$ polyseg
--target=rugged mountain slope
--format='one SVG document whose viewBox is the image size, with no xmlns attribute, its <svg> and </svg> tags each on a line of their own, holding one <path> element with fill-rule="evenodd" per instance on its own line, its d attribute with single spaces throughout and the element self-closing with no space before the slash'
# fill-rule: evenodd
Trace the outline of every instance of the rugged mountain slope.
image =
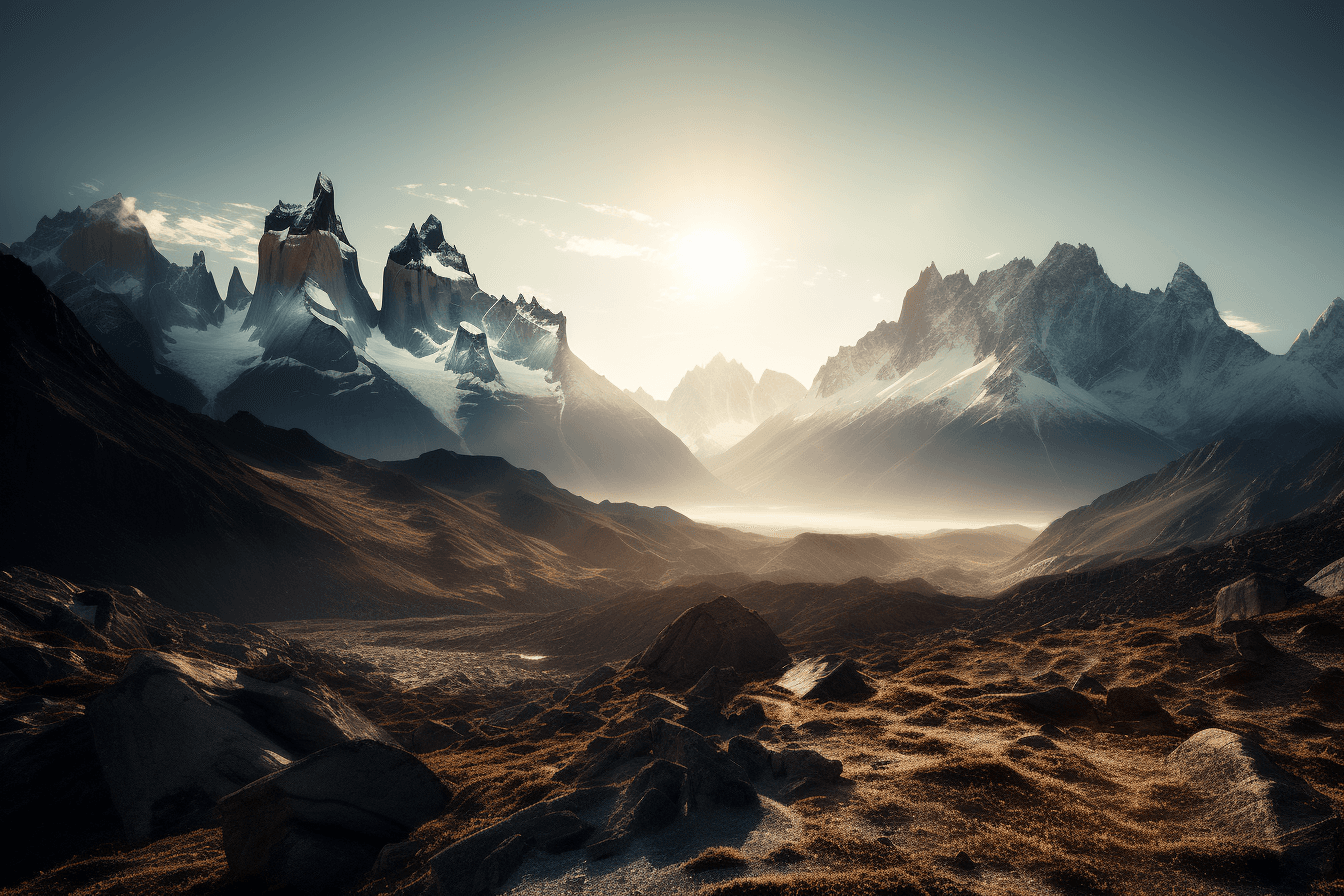
<svg viewBox="0 0 1344 896">
<path fill-rule="evenodd" d="M 142 384 L 164 398 L 196 411 L 206 404 L 201 390 L 166 363 L 174 341 L 166 332 L 173 330 L 200 331 L 220 324 L 226 309 L 205 263 L 204 252 L 197 252 L 189 269 L 171 263 L 154 248 L 149 233 L 135 213 L 133 204 L 119 194 L 89 207 L 43 218 L 29 239 L 14 244 L 8 251 L 28 264 L 48 286 L 62 298 L 108 351 Z"/>
<path fill-rule="evenodd" d="M 1286 460 L 1284 447 L 1261 441 L 1223 440 L 1199 448 L 1153 473 L 1106 494 L 1054 521 L 1013 563 L 1036 574 L 1061 571 L 1134 556 L 1159 554 L 1181 546 L 1214 543 L 1288 518 L 1344 497 L 1344 439 L 1326 443 L 1295 459 Z"/>
<path fill-rule="evenodd" d="M 240 374 L 214 396 L 213 414 L 225 418 L 243 409 L 276 426 L 303 428 L 334 448 L 360 457 L 407 458 L 435 448 L 461 448 L 461 439 L 363 351 L 377 322 L 378 312 L 361 279 L 356 250 L 349 244 L 336 211 L 332 181 L 319 174 L 307 206 L 279 203 L 265 219 L 265 232 L 258 244 L 259 269 L 256 290 L 246 308 L 237 334 L 247 336 L 235 342 L 243 353 L 260 349 L 260 358 L 239 358 L 245 365 Z"/>
<path fill-rule="evenodd" d="M 280 203 L 267 215 L 258 248 L 259 271 L 253 295 L 235 267 L 222 300 L 199 253 L 192 268 L 180 269 L 159 256 L 132 204 L 119 197 L 42 221 L 33 237 L 11 250 L 35 266 L 48 285 L 59 290 L 136 379 L 164 397 L 223 420 L 243 410 L 274 426 L 302 428 L 343 453 L 392 461 L 439 448 L 502 456 L 589 495 L 654 500 L 722 497 L 729 493 L 670 432 L 572 354 L 566 340 L 564 315 L 524 300 L 510 301 L 481 291 L 462 253 L 445 241 L 441 222 L 431 216 L 391 251 L 383 273 L 383 309 L 377 309 L 362 280 L 356 251 L 344 233 L 331 180 L 319 174 L 307 205 Z"/>
<path fill-rule="evenodd" d="M 751 493 L 952 503 L 966 508 L 1071 507 L 1151 471 L 1193 447 L 1224 436 L 1317 440 L 1344 426 L 1344 392 L 1330 370 L 1344 348 L 1344 302 L 1337 300 L 1285 356 L 1274 356 L 1220 319 L 1206 285 L 1183 264 L 1165 290 L 1139 293 L 1111 282 L 1088 246 L 1056 245 L 1039 266 L 1020 258 L 971 282 L 962 271 L 945 278 L 931 265 L 907 293 L 899 321 L 882 323 L 853 346 L 844 347 L 820 369 L 807 396 L 710 464 L 727 482 Z"/>
<path fill-rule="evenodd" d="M 419 230 L 412 224 L 405 238 L 390 251 L 383 275 L 383 304 L 377 331 L 370 335 L 365 352 L 417 396 L 443 424 L 459 434 L 472 453 L 500 455 L 521 466 L 539 470 L 560 485 L 586 495 L 653 500 L 721 496 L 726 492 L 676 438 L 636 403 L 577 358 L 568 346 L 566 317 L 520 295 L 514 302 L 482 291 L 463 254 L 444 240 L 441 223 L 431 215 Z"/>
<path fill-rule="evenodd" d="M 808 390 L 787 374 L 771 370 L 764 371 L 758 383 L 740 362 L 726 359 L 721 352 L 707 364 L 688 371 L 666 401 L 655 400 L 643 389 L 625 393 L 669 428 L 700 458 L 705 459 L 719 454 L 739 441 L 760 423 L 802 398 Z"/>
<path fill-rule="evenodd" d="M 139 586 L 170 606 L 251 620 L 330 615 L 359 616 L 478 610 L 487 607 L 537 608 L 585 601 L 604 581 L 552 547 L 510 529 L 482 510 L 330 451 L 304 434 L 274 430 L 245 415 L 225 424 L 185 412 L 148 393 L 118 368 L 62 303 L 16 258 L 0 256 L 0 287 L 7 298 L 7 313 L 0 322 L 0 371 L 7 386 L 0 394 L 0 490 L 5 496 L 4 532 L 0 542 L 0 565 L 25 564 L 58 574 Z"/>
</svg>

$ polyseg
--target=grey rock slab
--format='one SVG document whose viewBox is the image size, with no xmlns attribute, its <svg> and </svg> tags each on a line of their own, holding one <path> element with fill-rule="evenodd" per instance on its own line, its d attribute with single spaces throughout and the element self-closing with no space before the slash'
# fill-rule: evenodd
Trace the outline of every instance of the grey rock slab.
<svg viewBox="0 0 1344 896">
<path fill-rule="evenodd" d="M 1322 569 L 1306 582 L 1306 587 L 1320 595 L 1328 597 L 1344 592 L 1344 556 Z"/>
<path fill-rule="evenodd" d="M 804 699 L 822 700 L 851 700 L 865 698 L 873 693 L 873 689 L 852 659 L 836 655 L 800 661 L 791 668 L 776 682 L 779 686 Z"/>
<path fill-rule="evenodd" d="M 1269 613 L 1279 612 L 1287 607 L 1291 598 L 1291 589 L 1284 583 L 1271 577 L 1256 573 L 1222 588 L 1215 597 L 1215 626 L 1227 620 L 1248 619 Z"/>
<path fill-rule="evenodd" d="M 1328 872 L 1334 864 L 1339 821 L 1328 800 L 1302 780 L 1278 767 L 1255 743 L 1240 735 L 1217 728 L 1206 728 L 1186 740 L 1167 757 L 1168 765 L 1209 796 L 1205 808 L 1206 820 L 1220 835 L 1252 847 L 1268 847 L 1281 855 L 1283 868 L 1291 875 L 1317 876 Z"/>
</svg>

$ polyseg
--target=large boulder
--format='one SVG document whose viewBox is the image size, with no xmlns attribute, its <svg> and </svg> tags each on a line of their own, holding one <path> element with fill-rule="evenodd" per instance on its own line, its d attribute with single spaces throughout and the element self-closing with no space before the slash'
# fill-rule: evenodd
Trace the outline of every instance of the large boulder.
<svg viewBox="0 0 1344 896">
<path fill-rule="evenodd" d="M 692 812 L 705 803 L 734 807 L 755 805 L 758 801 L 757 793 L 747 779 L 743 769 L 730 759 L 724 750 L 695 731 L 671 721 L 659 719 L 650 726 L 652 738 L 652 755 L 685 768 L 687 777 L 683 801 Z"/>
<path fill-rule="evenodd" d="M 632 661 L 633 665 L 662 672 L 676 679 L 696 681 L 712 667 L 731 668 L 745 677 L 759 677 L 769 674 L 788 662 L 789 655 L 776 635 L 761 617 L 732 598 L 722 596 L 714 600 L 688 609 L 662 631 L 651 645 Z"/>
<path fill-rule="evenodd" d="M 120 679 L 90 702 L 88 712 L 99 763 L 128 837 L 138 842 L 207 820 L 215 803 L 222 797 L 308 753 L 341 742 L 359 738 L 389 740 L 386 734 L 330 690 L 283 667 L 269 669 L 260 678 L 217 664 L 167 653 L 144 651 L 134 653 Z"/>
<path fill-rule="evenodd" d="M 238 879 L 310 893 L 329 892 L 371 869 L 383 845 L 404 840 L 411 831 L 445 811 L 451 793 L 421 761 L 400 748 L 373 739 L 341 743 L 315 753 L 230 794 L 219 802 L 224 849 L 230 869 Z"/>
<path fill-rule="evenodd" d="M 1306 588 L 1326 597 L 1331 597 L 1344 592 L 1344 558 L 1340 558 L 1322 569 L 1306 582 Z"/>
<path fill-rule="evenodd" d="M 804 660 L 794 665 L 776 684 L 801 698 L 819 700 L 854 700 L 866 698 L 873 693 L 873 689 L 852 659 L 836 655 Z"/>
<path fill-rule="evenodd" d="M 1189 782 L 1208 794 L 1204 817 L 1220 838 L 1242 844 L 1249 849 L 1267 848 L 1279 854 L 1282 871 L 1292 876 L 1318 876 L 1330 870 L 1335 859 L 1338 820 L 1328 800 L 1305 782 L 1278 767 L 1249 738 L 1221 729 L 1207 728 L 1190 737 L 1169 755 L 1167 763 Z"/>
<path fill-rule="evenodd" d="M 1284 583 L 1271 577 L 1255 573 L 1220 589 L 1215 598 L 1215 625 L 1231 620 L 1250 619 L 1264 614 L 1278 612 L 1286 608 L 1290 602 L 1292 589 Z"/>
</svg>

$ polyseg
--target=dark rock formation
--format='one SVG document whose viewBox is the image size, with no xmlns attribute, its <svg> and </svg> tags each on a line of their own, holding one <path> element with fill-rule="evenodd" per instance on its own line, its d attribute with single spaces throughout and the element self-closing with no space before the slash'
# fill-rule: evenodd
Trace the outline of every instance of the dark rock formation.
<svg viewBox="0 0 1344 896">
<path fill-rule="evenodd" d="M 787 652 L 775 634 L 760 616 L 729 597 L 722 596 L 713 601 L 690 608 L 664 629 L 647 649 L 632 661 L 633 665 L 658 671 L 680 680 L 697 680 L 713 667 L 730 667 L 746 677 L 762 677 L 776 670 L 790 659 Z"/>
<path fill-rule="evenodd" d="M 413 829 L 444 812 L 451 794 L 427 767 L 411 754 L 381 741 L 359 740 L 331 746 L 231 793 L 219 803 L 225 853 L 231 870 L 236 878 L 311 893 L 331 892 L 372 867 L 383 845 L 403 840 Z"/>
</svg>

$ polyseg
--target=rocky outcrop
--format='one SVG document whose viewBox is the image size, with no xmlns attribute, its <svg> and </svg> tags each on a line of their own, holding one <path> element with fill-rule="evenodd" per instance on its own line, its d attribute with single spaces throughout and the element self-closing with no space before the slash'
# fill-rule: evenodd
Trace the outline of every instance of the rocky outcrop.
<svg viewBox="0 0 1344 896">
<path fill-rule="evenodd" d="M 1215 598 L 1215 625 L 1228 620 L 1250 619 L 1264 614 L 1279 612 L 1288 606 L 1292 596 L 1292 589 L 1280 580 L 1260 574 L 1254 574 L 1220 589 Z"/>
<path fill-rule="evenodd" d="M 787 651 L 769 626 L 760 616 L 729 597 L 722 596 L 712 601 L 690 608 L 664 629 L 646 650 L 631 661 L 631 665 L 657 671 L 676 679 L 696 681 L 712 667 L 730 667 L 745 677 L 762 677 L 778 669 L 790 659 Z"/>
<path fill-rule="evenodd" d="M 222 797 L 312 751 L 355 738 L 388 739 L 364 716 L 319 684 L 279 668 L 259 677 L 209 662 L 166 653 L 147 651 L 135 653 L 120 679 L 91 702 L 88 711 L 100 765 L 129 839 L 146 840 L 203 820 Z"/>
<path fill-rule="evenodd" d="M 1314 592 L 1323 596 L 1334 596 L 1344 591 L 1344 558 L 1341 558 L 1322 569 L 1307 581 L 1306 587 Z"/>
<path fill-rule="evenodd" d="M 242 279 L 239 269 L 235 264 L 233 269 L 224 299 L 226 307 L 233 311 L 243 310 L 249 305 L 253 293 L 247 288 Z"/>
<path fill-rule="evenodd" d="M 1267 848 L 1279 855 L 1282 873 L 1292 878 L 1317 876 L 1331 870 L 1335 860 L 1339 821 L 1327 800 L 1305 782 L 1280 768 L 1254 743 L 1242 735 L 1210 727 L 1193 735 L 1170 754 L 1167 763 L 1176 773 L 1205 793 L 1204 820 L 1215 836 L 1250 849 Z"/>
<path fill-rule="evenodd" d="M 473 377 L 484 383 L 496 382 L 500 379 L 499 372 L 490 353 L 488 338 L 484 332 L 474 325 L 464 321 L 459 323 L 457 331 L 452 342 L 441 350 L 436 360 L 441 360 L 445 369 L 451 371 Z"/>
<path fill-rule="evenodd" d="M 776 684 L 801 698 L 825 701 L 862 699 L 871 695 L 874 690 L 852 659 L 837 655 L 831 655 L 801 661 L 793 666 Z"/>
<path fill-rule="evenodd" d="M 357 740 L 328 747 L 229 794 L 219 804 L 224 848 L 231 872 L 239 880 L 306 893 L 329 893 L 371 869 L 383 845 L 403 840 L 409 832 L 444 812 L 451 794 L 429 769 L 411 754 L 378 740 Z"/>
</svg>

